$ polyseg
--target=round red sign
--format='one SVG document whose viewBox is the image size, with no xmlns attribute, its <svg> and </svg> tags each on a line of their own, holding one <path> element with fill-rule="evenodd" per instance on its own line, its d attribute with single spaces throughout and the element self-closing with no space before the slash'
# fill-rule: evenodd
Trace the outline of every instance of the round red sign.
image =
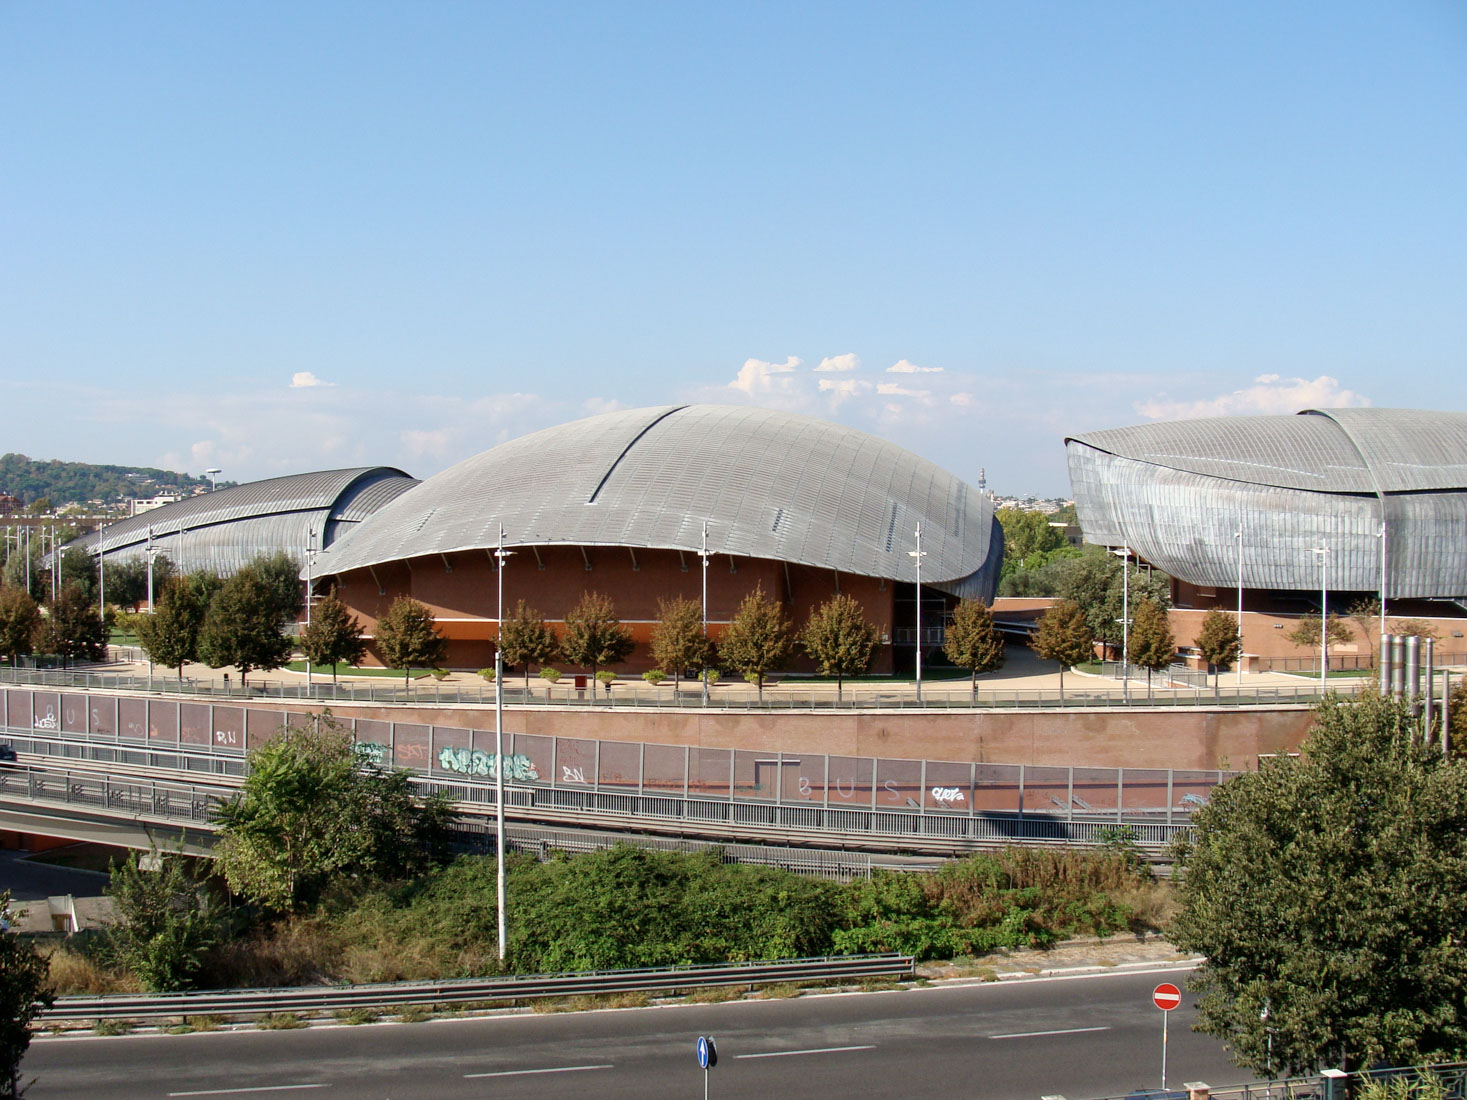
<svg viewBox="0 0 1467 1100">
<path fill-rule="evenodd" d="M 1164 983 L 1157 986 L 1153 993 L 1153 1000 L 1157 1007 L 1165 1011 L 1170 1011 L 1180 1005 L 1181 995 L 1180 990 L 1176 986 L 1169 983 Z"/>
</svg>

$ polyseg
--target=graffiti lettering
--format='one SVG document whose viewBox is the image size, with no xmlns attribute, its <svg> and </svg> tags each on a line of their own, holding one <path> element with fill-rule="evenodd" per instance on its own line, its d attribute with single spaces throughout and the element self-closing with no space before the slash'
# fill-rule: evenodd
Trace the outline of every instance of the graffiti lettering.
<svg viewBox="0 0 1467 1100">
<path fill-rule="evenodd" d="M 893 780 L 884 781 L 883 787 L 889 792 L 891 802 L 900 802 L 900 794 Z"/>
<path fill-rule="evenodd" d="M 562 766 L 563 775 L 562 782 L 586 783 L 585 777 L 582 769 L 578 767 Z"/>
<path fill-rule="evenodd" d="M 49 705 L 46 709 L 46 714 L 35 718 L 34 723 L 34 729 L 53 730 L 57 729 L 57 718 L 53 709 Z"/>
<path fill-rule="evenodd" d="M 364 762 L 378 766 L 384 765 L 388 756 L 388 750 L 386 745 L 374 742 L 357 742 L 354 747 L 355 754 Z"/>
<path fill-rule="evenodd" d="M 492 753 L 461 748 L 443 747 L 438 756 L 439 765 L 445 769 L 463 774 L 490 777 L 495 777 L 501 760 L 504 778 L 520 781 L 538 780 L 540 776 L 534 764 L 523 753 L 501 758 Z"/>
<path fill-rule="evenodd" d="M 808 798 L 812 797 L 812 788 L 809 778 L 805 776 L 799 776 L 799 794 L 803 797 Z"/>
<path fill-rule="evenodd" d="M 854 778 L 844 781 L 838 777 L 835 781 L 836 792 L 840 798 L 849 800 L 853 798 L 856 788 L 856 781 Z M 850 789 L 846 791 L 844 783 L 848 781 Z"/>
<path fill-rule="evenodd" d="M 233 746 L 238 744 L 238 736 L 236 731 L 228 730 L 216 730 L 214 735 L 216 744 Z"/>
<path fill-rule="evenodd" d="M 964 801 L 964 793 L 960 788 L 952 787 L 935 787 L 931 789 L 932 798 L 938 803 L 945 804 Z"/>
</svg>

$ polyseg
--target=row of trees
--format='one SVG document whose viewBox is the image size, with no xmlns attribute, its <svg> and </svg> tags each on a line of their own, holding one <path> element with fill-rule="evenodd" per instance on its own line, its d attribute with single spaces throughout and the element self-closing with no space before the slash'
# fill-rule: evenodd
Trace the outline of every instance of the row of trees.
<svg viewBox="0 0 1467 1100">
<path fill-rule="evenodd" d="M 0 655 L 13 665 L 19 656 L 40 653 L 62 657 L 67 660 L 100 660 L 105 657 L 108 626 L 95 603 L 76 584 L 67 584 L 54 599 L 40 605 L 24 587 L 0 586 Z"/>
</svg>

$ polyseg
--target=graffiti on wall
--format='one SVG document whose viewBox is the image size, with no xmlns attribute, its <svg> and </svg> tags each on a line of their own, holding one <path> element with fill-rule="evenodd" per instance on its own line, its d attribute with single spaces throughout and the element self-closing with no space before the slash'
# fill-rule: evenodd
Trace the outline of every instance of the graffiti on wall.
<svg viewBox="0 0 1467 1100">
<path fill-rule="evenodd" d="M 354 747 L 356 755 L 362 762 L 376 766 L 382 766 L 386 764 L 388 757 L 388 747 L 380 742 L 356 742 Z"/>
<path fill-rule="evenodd" d="M 446 770 L 474 776 L 494 777 L 496 773 L 497 754 L 463 748 L 443 747 L 438 754 L 438 763 Z M 520 781 L 531 781 L 540 779 L 538 770 L 530 759 L 522 754 L 502 757 L 504 778 Z"/>
</svg>

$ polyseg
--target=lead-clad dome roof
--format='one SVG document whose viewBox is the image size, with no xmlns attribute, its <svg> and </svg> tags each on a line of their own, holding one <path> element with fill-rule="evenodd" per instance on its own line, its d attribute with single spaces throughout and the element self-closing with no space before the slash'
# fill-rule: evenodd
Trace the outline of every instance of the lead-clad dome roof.
<svg viewBox="0 0 1467 1100">
<path fill-rule="evenodd" d="M 467 459 L 401 495 L 319 557 L 316 574 L 339 573 L 385 562 L 495 546 L 502 523 L 506 545 L 601 545 L 698 551 L 707 520 L 710 552 L 779 560 L 871 576 L 911 577 L 914 530 L 923 524 L 923 581 L 960 591 L 1001 545 L 988 498 L 941 468 L 873 435 L 810 417 L 743 406 L 691 405 L 616 411 L 533 433 Z"/>
<path fill-rule="evenodd" d="M 1467 413 L 1367 408 L 1305 410 L 1297 416 L 1229 417 L 1154 423 L 1086 433 L 1066 439 L 1103 452 L 1172 469 L 1245 483 L 1330 493 L 1414 492 L 1467 487 Z"/>
</svg>

